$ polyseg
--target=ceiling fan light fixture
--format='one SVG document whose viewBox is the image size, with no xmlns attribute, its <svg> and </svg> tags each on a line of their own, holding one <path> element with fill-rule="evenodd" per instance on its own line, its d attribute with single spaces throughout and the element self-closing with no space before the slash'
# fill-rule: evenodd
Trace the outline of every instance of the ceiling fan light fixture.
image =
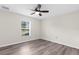
<svg viewBox="0 0 79 59">
<path fill-rule="evenodd" d="M 35 12 L 36 16 L 37 15 L 41 12 Z"/>
</svg>

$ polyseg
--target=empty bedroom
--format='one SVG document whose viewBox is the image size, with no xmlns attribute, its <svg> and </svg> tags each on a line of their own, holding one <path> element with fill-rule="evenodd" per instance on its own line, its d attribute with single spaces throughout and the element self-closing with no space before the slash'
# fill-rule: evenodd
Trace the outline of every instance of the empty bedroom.
<svg viewBox="0 0 79 59">
<path fill-rule="evenodd" d="M 79 55 L 79 4 L 0 4 L 0 55 Z"/>
</svg>

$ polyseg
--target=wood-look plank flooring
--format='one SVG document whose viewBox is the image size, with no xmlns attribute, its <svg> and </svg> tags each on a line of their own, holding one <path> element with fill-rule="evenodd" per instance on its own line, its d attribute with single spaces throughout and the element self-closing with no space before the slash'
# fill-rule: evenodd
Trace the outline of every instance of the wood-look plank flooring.
<svg viewBox="0 0 79 59">
<path fill-rule="evenodd" d="M 77 49 L 66 46 L 59 44 L 48 41 L 40 39 L 36 40 L 34 40 L 22 43 L 18 44 L 5 47 L 0 48 L 0 55 L 79 55 L 79 49 Z"/>
</svg>

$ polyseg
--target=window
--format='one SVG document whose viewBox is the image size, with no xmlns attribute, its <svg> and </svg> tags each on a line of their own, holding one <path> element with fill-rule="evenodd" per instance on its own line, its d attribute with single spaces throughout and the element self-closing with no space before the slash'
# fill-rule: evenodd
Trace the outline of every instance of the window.
<svg viewBox="0 0 79 59">
<path fill-rule="evenodd" d="M 22 36 L 30 36 L 31 32 L 31 23 L 32 22 L 23 20 L 22 22 L 21 20 L 21 28 Z"/>
</svg>

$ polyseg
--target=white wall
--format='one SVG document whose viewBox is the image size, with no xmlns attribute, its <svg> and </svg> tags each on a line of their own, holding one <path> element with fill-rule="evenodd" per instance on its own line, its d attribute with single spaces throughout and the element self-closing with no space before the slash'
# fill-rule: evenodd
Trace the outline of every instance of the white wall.
<svg viewBox="0 0 79 59">
<path fill-rule="evenodd" d="M 0 11 L 0 47 L 9 45 L 18 43 L 25 42 L 29 40 L 39 39 L 40 37 L 40 21 L 39 20 L 28 17 L 17 14 L 9 12 L 4 11 Z M 31 28 L 32 26 L 31 31 L 31 36 L 30 37 L 26 36 L 28 37 L 22 37 L 21 34 L 21 29 L 20 31 L 21 27 L 21 20 L 24 19 L 31 21 L 31 26 L 32 24 Z"/>
<path fill-rule="evenodd" d="M 17 14 L 9 12 L 4 11 L 0 11 L 0 47 L 9 45 L 14 44 L 15 44 L 28 41 L 30 40 L 41 39 L 39 38 L 45 39 L 50 41 L 55 42 L 69 46 L 77 48 L 79 48 L 79 12 L 70 13 L 70 14 L 59 16 L 54 16 L 53 18 L 53 16 L 44 20 L 41 20 L 41 21 L 37 19 L 32 18 Z M 31 21 L 32 25 L 31 28 L 32 26 L 31 31 L 31 35 L 29 38 L 28 36 L 24 37 L 21 36 L 21 30 L 20 32 L 21 26 L 21 20 L 23 19 L 27 19 L 25 20 Z"/>
<path fill-rule="evenodd" d="M 79 48 L 79 10 L 78 12 L 74 12 L 69 14 L 58 16 L 54 16 L 53 18 L 53 16 L 47 19 L 43 20 L 42 20 L 41 24 L 42 22 L 41 27 L 42 25 L 42 30 L 41 34 L 42 32 L 42 37 L 41 38 L 54 42 L 61 44 L 62 44 L 73 47 L 78 48 Z"/>
</svg>

